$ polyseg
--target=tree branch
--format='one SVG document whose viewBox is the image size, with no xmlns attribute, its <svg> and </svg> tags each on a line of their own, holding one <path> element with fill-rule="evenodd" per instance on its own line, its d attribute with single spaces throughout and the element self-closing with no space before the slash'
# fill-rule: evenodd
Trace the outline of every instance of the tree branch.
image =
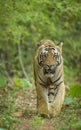
<svg viewBox="0 0 81 130">
<path fill-rule="evenodd" d="M 13 86 L 14 84 L 14 83 L 12 79 L 9 75 L 6 69 L 5 68 L 4 72 L 6 76 L 8 78 L 9 84 L 10 82 Z"/>
<path fill-rule="evenodd" d="M 20 61 L 21 68 L 26 79 L 29 80 L 29 79 L 24 67 L 21 54 L 21 46 L 20 48 L 21 41 L 21 37 L 19 36 L 18 49 L 19 63 Z"/>
</svg>

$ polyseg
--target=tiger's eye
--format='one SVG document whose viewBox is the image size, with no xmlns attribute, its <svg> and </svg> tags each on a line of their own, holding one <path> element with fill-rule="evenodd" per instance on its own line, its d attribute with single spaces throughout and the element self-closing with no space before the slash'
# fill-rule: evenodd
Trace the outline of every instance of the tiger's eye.
<svg viewBox="0 0 81 130">
<path fill-rule="evenodd" d="M 48 52 L 46 49 L 43 49 L 43 51 L 41 53 L 42 56 L 46 56 Z"/>
<path fill-rule="evenodd" d="M 58 54 L 58 53 L 57 49 L 53 48 L 52 50 L 53 56 L 57 56 Z"/>
</svg>

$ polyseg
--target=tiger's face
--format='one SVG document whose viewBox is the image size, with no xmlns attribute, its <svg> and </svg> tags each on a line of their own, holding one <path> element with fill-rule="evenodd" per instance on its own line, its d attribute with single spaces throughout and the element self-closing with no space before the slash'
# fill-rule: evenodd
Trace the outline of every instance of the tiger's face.
<svg viewBox="0 0 81 130">
<path fill-rule="evenodd" d="M 39 66 L 42 68 L 43 72 L 44 75 L 48 76 L 52 75 L 50 76 L 54 75 L 55 72 L 57 67 L 62 63 L 61 48 L 58 46 L 52 45 L 44 46 L 46 45 L 41 45 L 39 50 L 38 61 Z"/>
</svg>

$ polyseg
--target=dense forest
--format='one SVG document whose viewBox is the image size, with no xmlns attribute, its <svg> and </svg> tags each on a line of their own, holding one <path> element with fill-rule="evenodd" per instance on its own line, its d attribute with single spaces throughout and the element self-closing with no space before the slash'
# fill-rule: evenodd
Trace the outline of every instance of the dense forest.
<svg viewBox="0 0 81 130">
<path fill-rule="evenodd" d="M 55 123 L 56 127 L 54 126 L 56 130 L 81 130 L 81 0 L 61 0 L 63 1 L 57 0 L 38 0 L 4 0 L 2 1 L 0 0 L 0 92 L 0 126 L 0 130 L 21 130 L 16 126 L 12 125 L 20 122 L 18 121 L 22 122 L 23 126 L 21 126 L 23 130 L 31 130 L 33 126 L 33 130 L 55 130 L 50 127 L 50 122 L 46 120 L 41 121 L 41 117 L 32 112 L 32 116 L 27 115 L 27 111 L 25 106 L 25 110 L 18 106 L 14 105 L 13 101 L 17 98 L 17 94 L 22 96 L 21 92 L 22 90 L 23 95 L 26 94 L 25 91 L 29 93 L 34 93 L 32 89 L 34 89 L 33 63 L 35 48 L 35 44 L 42 39 L 49 39 L 53 41 L 57 45 L 61 40 L 64 43 L 63 48 L 64 70 L 64 76 L 66 88 L 66 93 L 65 104 L 64 108 L 62 112 L 66 112 L 68 116 L 74 111 L 69 111 L 76 108 L 76 113 L 80 116 L 75 115 L 71 118 L 63 117 L 63 120 L 65 120 L 66 125 L 62 124 L 59 128 L 59 121 L 57 120 L 62 120 L 63 113 L 57 117 Z M 26 119 L 30 122 L 30 129 L 29 126 L 23 127 L 25 123 L 22 113 L 26 113 L 25 117 L 26 116 L 30 118 Z M 43 125 L 46 125 L 46 129 L 43 128 Z M 30 98 L 36 94 L 34 94 L 29 96 Z M 51 120 L 51 125 L 53 124 L 53 120 Z M 42 127 L 40 129 L 39 127 L 42 123 Z M 34 100 L 30 102 L 33 104 Z M 69 124 L 67 122 L 71 120 Z M 28 99 L 27 102 L 31 101 Z M 13 115 L 10 113 L 14 113 Z M 20 117 L 21 119 L 17 119 Z"/>
</svg>

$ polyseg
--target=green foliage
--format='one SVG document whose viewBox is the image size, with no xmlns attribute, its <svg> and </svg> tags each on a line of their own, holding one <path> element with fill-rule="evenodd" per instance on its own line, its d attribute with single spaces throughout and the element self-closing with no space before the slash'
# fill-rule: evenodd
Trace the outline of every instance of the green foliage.
<svg viewBox="0 0 81 130">
<path fill-rule="evenodd" d="M 78 120 L 76 123 L 72 124 L 72 127 L 74 130 L 78 129 L 76 130 L 80 130 L 81 128 L 81 120 Z"/>
<path fill-rule="evenodd" d="M 13 79 L 16 86 L 20 88 L 26 87 L 30 87 L 31 85 L 31 84 L 27 79 L 23 78 L 14 77 L 14 79 Z"/>
<path fill-rule="evenodd" d="M 24 78 L 18 78 L 20 77 L 24 77 L 23 74 L 20 63 L 18 51 L 18 45 L 20 42 L 21 48 L 21 52 L 22 58 L 21 58 L 26 71 L 31 80 L 33 76 L 33 65 L 34 51 L 35 43 L 41 39 L 49 39 L 53 40 L 56 44 L 60 41 L 64 41 L 63 51 L 64 63 L 65 77 L 65 81 L 72 84 L 72 80 L 78 73 L 78 77 L 81 77 L 81 24 L 81 2 L 78 0 L 79 1 L 71 0 L 64 0 L 60 1 L 52 0 L 54 1 L 46 0 L 40 0 L 42 1 L 34 0 L 17 0 L 12 1 L 8 0 L 2 0 L 4 1 L 0 1 L 0 72 L 4 74 L 5 70 L 6 70 L 11 78 L 13 78 L 15 84 L 17 88 L 21 88 L 30 87 L 31 85 L 29 81 Z M 14 119 L 8 114 L 12 111 L 9 107 L 11 106 L 10 102 L 5 101 L 6 97 L 5 99 L 2 98 L 0 102 L 1 107 L 0 110 L 1 108 L 8 109 L 4 112 L 5 114 L 2 119 L 3 119 L 3 125 L 5 122 L 5 127 L 6 125 L 9 130 L 11 126 L 8 126 L 14 122 Z M 72 97 L 76 97 L 81 96 L 81 86 L 79 85 L 72 85 L 70 89 L 70 96 Z M 7 82 L 7 80 L 4 76 L 0 74 L 0 90 L 4 87 Z M 32 126 L 37 125 L 37 126 L 41 124 L 41 120 L 39 116 L 35 116 L 32 122 Z M 71 98 L 65 98 L 65 105 L 69 105 L 74 104 L 74 100 Z M 17 77 L 13 76 L 17 74 Z M 68 128 L 62 128 L 64 129 L 62 130 L 66 129 Z M 81 82 L 80 78 L 79 81 Z M 8 104 L 9 106 L 6 105 Z"/>
<path fill-rule="evenodd" d="M 31 122 L 32 127 L 35 126 L 37 127 L 41 125 L 42 123 L 41 117 L 37 116 L 34 116 Z"/>
<path fill-rule="evenodd" d="M 13 129 L 13 123 L 20 121 L 16 118 L 11 116 L 6 113 L 5 113 L 1 120 L 2 120 L 1 126 L 5 127 L 7 129 Z M 10 114 L 10 113 L 9 112 L 9 114 Z"/>
<path fill-rule="evenodd" d="M 8 0 L 4 1 L 0 1 L 0 51 L 0 66 L 3 71 L 4 68 L 7 69 L 10 74 L 14 74 L 15 73 L 19 75 L 22 75 L 22 73 L 19 61 L 18 50 L 18 43 L 21 42 L 22 58 L 25 67 L 27 72 L 29 73 L 32 69 L 33 56 L 34 52 L 34 44 L 41 39 L 45 39 L 45 38 L 53 40 L 56 44 L 61 40 L 65 41 L 64 42 L 63 52 L 64 58 L 64 63 L 68 68 L 68 70 L 70 66 L 74 67 L 74 69 L 81 65 L 80 59 L 81 55 L 81 44 L 80 46 L 81 38 L 81 16 L 81 11 L 80 2 L 78 1 L 64 0 L 59 2 L 54 0 L 52 1 L 46 0 L 36 1 L 38 0 L 25 1 L 27 0 L 21 1 L 11 1 Z M 79 62 L 79 64 L 76 63 Z"/>
<path fill-rule="evenodd" d="M 2 130 L 11 130 L 12 129 L 13 130 L 13 123 L 20 121 L 19 120 L 19 119 L 13 116 L 12 117 L 12 113 L 16 111 L 16 108 L 14 104 L 13 90 L 9 91 L 11 90 L 5 91 L 4 90 L 2 87 L 0 90 L 0 127 L 4 129 Z"/>
<path fill-rule="evenodd" d="M 70 88 L 70 96 L 73 97 L 81 97 L 81 85 L 79 84 L 74 84 L 76 85 L 72 85 Z"/>
<path fill-rule="evenodd" d="M 70 124 L 70 128 L 72 130 L 80 130 L 81 128 L 81 120 L 79 120 L 75 123 Z M 68 126 L 60 129 L 58 130 L 68 130 L 69 128 Z"/>
<path fill-rule="evenodd" d="M 58 129 L 61 130 L 68 130 L 68 128 L 60 128 L 62 129 Z"/>
<path fill-rule="evenodd" d="M 5 86 L 7 82 L 7 80 L 5 76 L 1 74 L 0 75 L 0 88 Z"/>
<path fill-rule="evenodd" d="M 64 104 L 65 105 L 71 105 L 75 103 L 75 100 L 69 97 L 65 97 Z"/>
</svg>

